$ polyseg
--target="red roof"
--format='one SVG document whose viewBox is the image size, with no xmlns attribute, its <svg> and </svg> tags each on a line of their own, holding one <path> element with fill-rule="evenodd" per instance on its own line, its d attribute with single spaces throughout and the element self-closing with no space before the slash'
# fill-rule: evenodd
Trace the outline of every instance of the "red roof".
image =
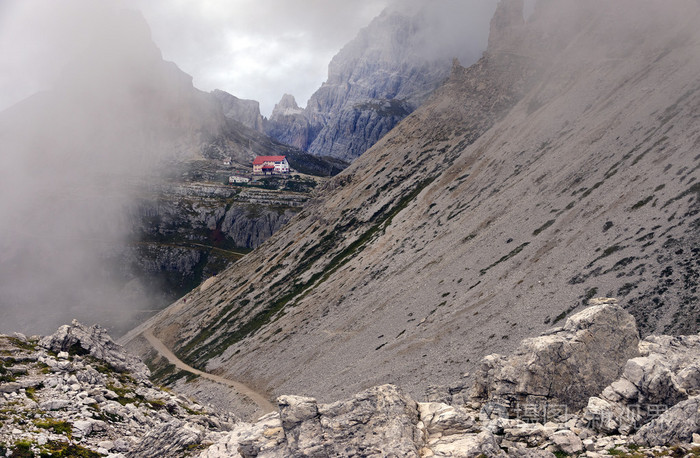
<svg viewBox="0 0 700 458">
<path fill-rule="evenodd" d="M 286 156 L 257 156 L 254 161 L 252 165 L 258 165 L 262 164 L 266 162 L 281 162 L 285 160 Z"/>
</svg>

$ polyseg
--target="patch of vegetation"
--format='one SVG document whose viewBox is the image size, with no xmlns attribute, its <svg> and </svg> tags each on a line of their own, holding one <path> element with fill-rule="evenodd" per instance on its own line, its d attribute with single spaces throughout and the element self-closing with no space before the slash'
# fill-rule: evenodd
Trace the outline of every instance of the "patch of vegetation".
<svg viewBox="0 0 700 458">
<path fill-rule="evenodd" d="M 663 143 L 668 140 L 668 136 L 663 136 L 652 145 L 634 159 L 631 164 L 632 166 L 636 165 L 639 161 L 651 151 L 653 150 Z M 667 146 L 662 146 L 664 147 L 660 148 L 659 152 L 663 151 L 666 147 Z"/>
<path fill-rule="evenodd" d="M 554 224 L 556 220 L 552 219 L 543 224 L 543 225 L 535 230 L 532 234 L 533 236 L 537 236 L 538 235 L 549 227 L 553 224 Z"/>
<path fill-rule="evenodd" d="M 589 300 L 595 297 L 598 292 L 598 288 L 594 287 L 589 289 L 584 293 L 584 300 L 586 304 L 587 304 Z"/>
<path fill-rule="evenodd" d="M 180 406 L 190 415 L 202 415 L 205 413 L 203 412 L 192 409 L 185 405 Z"/>
<path fill-rule="evenodd" d="M 600 182 L 595 183 L 592 187 L 588 189 L 580 196 L 579 200 L 583 199 L 589 196 L 593 191 L 599 187 L 605 182 L 602 181 L 598 181 Z"/>
<path fill-rule="evenodd" d="M 13 374 L 8 371 L 5 366 L 2 360 L 0 360 L 0 383 L 5 383 L 14 382 L 16 379 Z"/>
<path fill-rule="evenodd" d="M 631 451 L 627 451 L 621 450 L 616 447 L 607 450 L 610 456 L 617 456 L 625 458 L 644 458 L 646 455 L 643 453 L 638 453 L 639 446 L 632 445 L 625 447 Z"/>
<path fill-rule="evenodd" d="M 525 247 L 529 245 L 530 242 L 525 242 L 517 247 L 509 253 L 505 255 L 498 260 L 487 267 L 480 270 L 480 275 L 483 275 L 487 273 L 487 271 L 499 264 L 515 256 L 521 252 Z"/>
<path fill-rule="evenodd" d="M 20 440 L 15 443 L 11 450 L 13 458 L 34 458 L 34 454 L 31 449 L 33 442 L 26 440 Z"/>
<path fill-rule="evenodd" d="M 41 383 L 36 386 L 32 387 L 28 387 L 25 389 L 25 393 L 28 398 L 36 402 L 36 391 L 44 387 L 43 383 Z"/>
<path fill-rule="evenodd" d="M 98 411 L 93 414 L 93 418 L 109 423 L 120 423 L 124 421 L 124 418 L 117 414 L 113 414 L 108 412 L 100 411 L 98 405 Z"/>
<path fill-rule="evenodd" d="M 625 247 L 616 244 L 605 249 L 601 255 L 596 258 L 587 265 L 587 269 L 593 266 L 596 262 L 613 254 L 619 251 L 624 249 Z"/>
<path fill-rule="evenodd" d="M 166 408 L 166 404 L 165 401 L 158 399 L 149 399 L 145 402 L 154 410 L 162 410 Z"/>
<path fill-rule="evenodd" d="M 113 384 L 109 383 L 106 386 L 106 388 L 114 392 L 119 397 L 115 400 L 122 405 L 130 404 L 139 401 L 144 402 L 146 398 L 124 387 L 119 387 Z"/>
<path fill-rule="evenodd" d="M 50 430 L 57 434 L 65 435 L 66 437 L 71 438 L 73 432 L 71 423 L 64 421 L 57 420 L 51 419 L 46 419 L 44 420 L 38 420 L 34 422 L 35 426 L 43 429 Z"/>
<path fill-rule="evenodd" d="M 18 348 L 27 351 L 36 351 L 36 342 L 26 341 L 13 336 L 11 337 L 7 337 L 8 341 L 13 345 Z"/>
<path fill-rule="evenodd" d="M 564 311 L 561 313 L 556 317 L 554 319 L 552 322 L 552 324 L 554 324 L 560 321 L 566 317 L 567 315 L 567 311 Z"/>
<path fill-rule="evenodd" d="M 650 202 L 654 197 L 655 196 L 651 195 L 639 201 L 633 205 L 630 209 L 632 211 L 636 210 L 644 206 Z"/>
<path fill-rule="evenodd" d="M 65 458 L 97 458 L 105 456 L 82 446 L 77 444 L 67 443 L 56 441 L 50 441 L 40 448 L 40 457 Z"/>
</svg>

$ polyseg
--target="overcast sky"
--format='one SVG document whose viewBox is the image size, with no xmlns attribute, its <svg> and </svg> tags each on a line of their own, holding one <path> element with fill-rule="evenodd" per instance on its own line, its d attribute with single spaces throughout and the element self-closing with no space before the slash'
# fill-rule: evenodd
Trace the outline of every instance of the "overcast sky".
<svg viewBox="0 0 700 458">
<path fill-rule="evenodd" d="M 113 0 L 127 6 L 141 10 L 152 30 L 153 38 L 166 59 L 174 62 L 187 73 L 193 76 L 195 86 L 203 90 L 221 89 L 243 98 L 259 100 L 263 114 L 268 115 L 285 92 L 292 93 L 302 106 L 326 78 L 328 63 L 344 44 L 350 40 L 389 4 L 389 0 L 215 0 Z M 85 40 L 90 28 L 89 18 L 108 2 L 89 0 L 0 0 L 0 110 L 40 89 L 47 88 L 66 60 L 72 48 Z"/>
</svg>

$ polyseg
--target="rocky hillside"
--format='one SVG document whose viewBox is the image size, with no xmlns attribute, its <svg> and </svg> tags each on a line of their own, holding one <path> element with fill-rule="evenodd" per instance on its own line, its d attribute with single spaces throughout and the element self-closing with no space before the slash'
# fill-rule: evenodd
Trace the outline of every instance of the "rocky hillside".
<svg viewBox="0 0 700 458">
<path fill-rule="evenodd" d="M 446 19 L 446 2 L 440 1 L 413 11 L 405 11 L 389 8 L 377 17 L 337 54 L 329 64 L 328 79 L 310 98 L 305 109 L 299 108 L 293 96 L 286 94 L 274 108 L 271 118 L 265 123 L 265 132 L 273 138 L 316 155 L 326 155 L 352 161 L 374 144 L 424 101 L 449 75 L 452 59 L 458 57 L 468 64 L 476 61 L 484 50 L 466 15 L 461 22 Z M 449 43 L 440 41 L 446 35 L 451 35 Z"/>
<path fill-rule="evenodd" d="M 518 341 L 560 323 L 597 294 L 619 296 L 621 306 L 634 316 L 642 333 L 693 334 L 699 329 L 698 171 L 700 139 L 695 120 L 700 99 L 699 4 L 691 0 L 660 4 L 654 1 L 542 1 L 527 22 L 523 20 L 521 0 L 503 0 L 493 20 L 488 53 L 470 68 L 455 67 L 447 83 L 348 169 L 330 181 L 319 196 L 272 238 L 219 277 L 216 283 L 146 323 L 179 357 L 201 368 L 238 378 L 273 394 L 294 393 L 316 397 L 323 403 L 377 384 L 396 383 L 413 395 L 425 390 L 428 379 L 446 385 L 473 371 L 484 354 L 512 351 Z M 131 347 L 138 350 L 144 343 L 135 339 Z"/>
<path fill-rule="evenodd" d="M 543 336 L 523 341 L 513 356 L 492 355 L 484 359 L 474 387 L 431 387 L 425 401 L 416 401 L 395 385 L 372 387 L 348 399 L 324 405 L 309 397 L 282 396 L 277 399 L 279 411 L 269 414 L 252 424 L 241 423 L 202 453 L 201 457 L 372 456 L 441 457 L 525 457 L 586 456 L 591 457 L 698 456 L 700 452 L 699 374 L 700 336 L 679 337 L 655 336 L 639 341 L 633 318 L 607 298 L 569 319 L 563 328 L 554 329 Z M 567 364 L 552 364 L 553 360 L 563 356 Z"/>
<path fill-rule="evenodd" d="M 182 397 L 155 387 L 149 380 L 150 371 L 141 361 L 115 344 L 102 328 L 84 326 L 74 321 L 73 326 L 63 326 L 54 334 L 42 339 L 26 337 L 20 334 L 13 336 L 0 336 L 0 456 L 25 457 L 41 456 L 80 457 L 152 457 L 192 455 L 219 439 L 218 433 L 230 430 L 238 419 L 230 414 L 199 405 Z"/>
<path fill-rule="evenodd" d="M 197 456 L 202 458 L 318 456 L 494 457 L 617 456 L 632 457 L 673 456 L 694 457 L 700 455 L 700 335 L 676 337 L 656 335 L 640 340 L 634 318 L 617 305 L 615 298 L 594 298 L 590 307 L 570 317 L 562 327 L 550 329 L 539 337 L 524 340 L 510 356 L 491 354 L 482 360 L 473 383 L 431 387 L 417 400 L 395 385 L 374 386 L 347 399 L 325 405 L 310 397 L 282 395 L 264 416 L 248 424 L 221 410 L 221 398 L 215 397 L 218 409 L 206 407 L 152 386 L 149 370 L 139 359 L 125 352 L 100 327 L 62 326 L 55 334 L 41 339 L 20 335 L 0 337 L 0 456 L 162 457 Z M 182 372 L 172 365 L 152 375 L 159 380 L 176 379 L 195 385 L 204 377 L 229 382 L 211 374 Z"/>
</svg>

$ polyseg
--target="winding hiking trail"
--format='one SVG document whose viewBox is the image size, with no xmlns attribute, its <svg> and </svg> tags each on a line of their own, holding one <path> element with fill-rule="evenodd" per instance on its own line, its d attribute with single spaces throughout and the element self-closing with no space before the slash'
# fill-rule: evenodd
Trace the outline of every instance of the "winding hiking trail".
<svg viewBox="0 0 700 458">
<path fill-rule="evenodd" d="M 248 398 L 258 406 L 263 415 L 278 409 L 263 395 L 255 391 L 246 385 L 217 375 L 201 371 L 190 366 L 182 361 L 155 336 L 150 329 L 146 329 L 142 334 L 156 351 L 179 369 L 189 372 L 219 383 L 232 387 L 240 394 Z"/>
</svg>

